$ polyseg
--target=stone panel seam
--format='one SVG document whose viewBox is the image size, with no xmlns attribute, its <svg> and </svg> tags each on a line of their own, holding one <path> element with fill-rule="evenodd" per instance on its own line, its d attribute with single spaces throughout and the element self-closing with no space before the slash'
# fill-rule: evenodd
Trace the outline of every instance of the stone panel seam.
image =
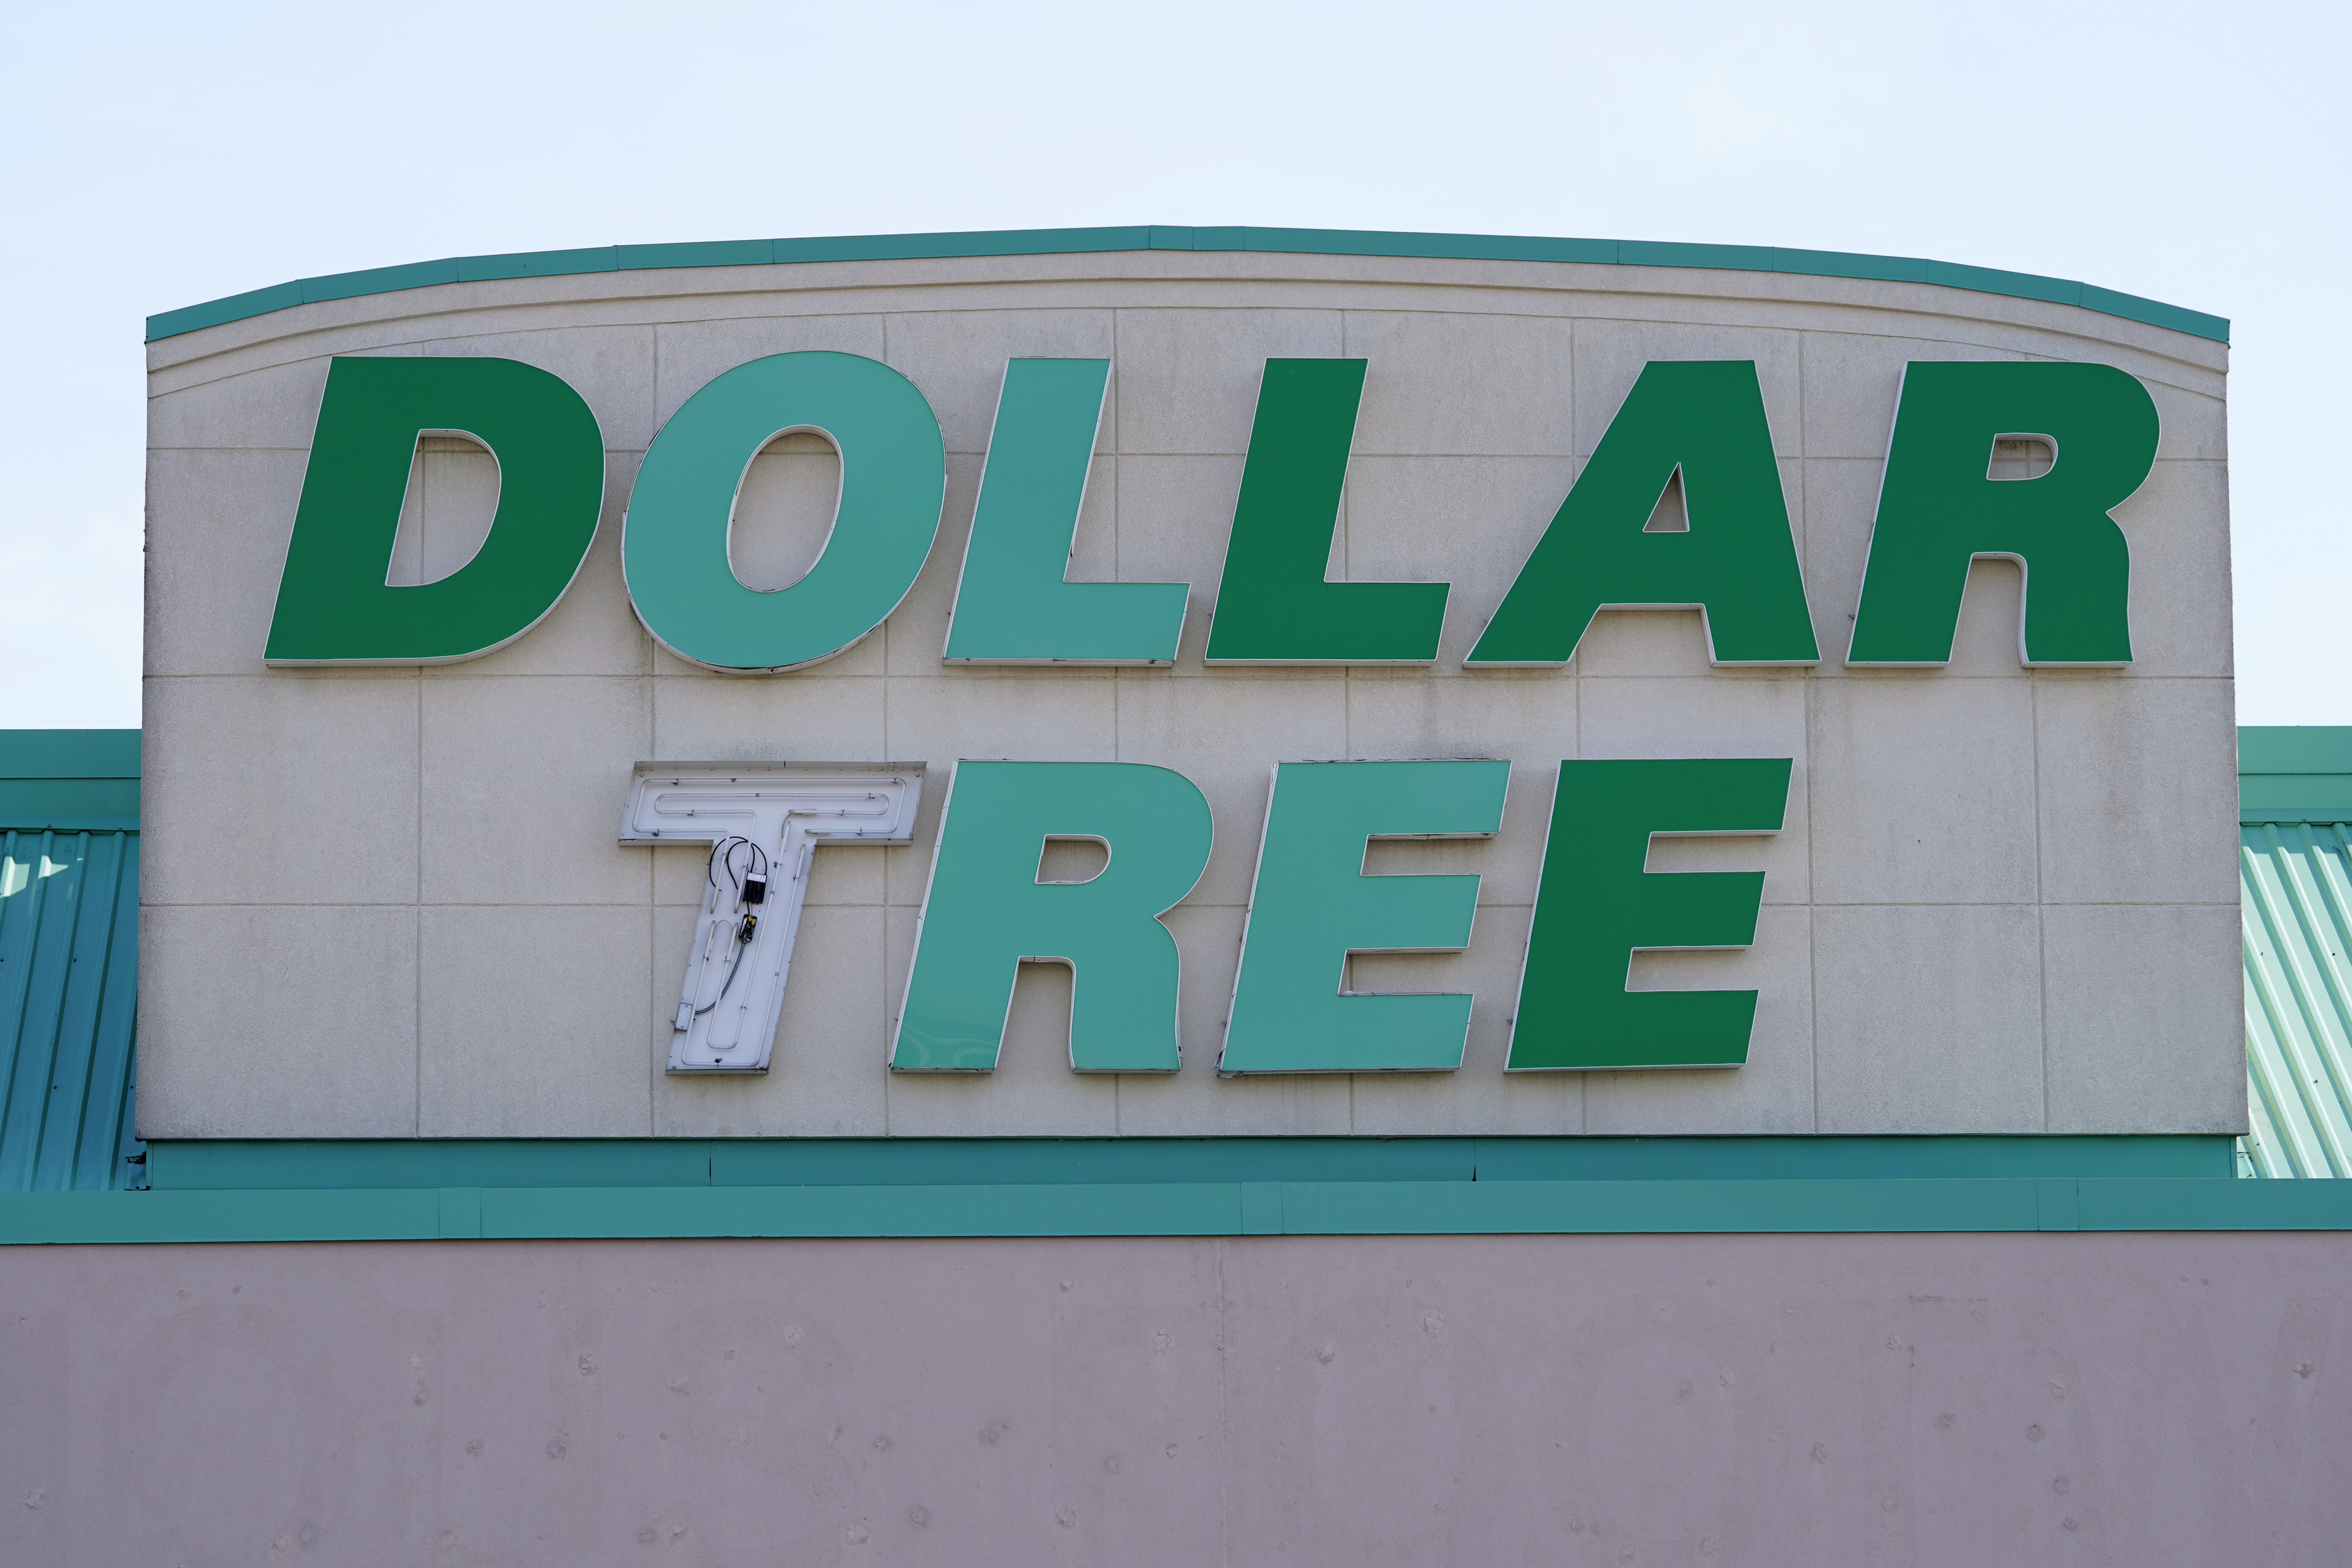
<svg viewBox="0 0 2352 1568">
<path fill-rule="evenodd" d="M 423 999 L 423 884 L 425 848 L 425 706 L 422 674 L 415 672 L 415 887 L 411 959 L 413 989 L 412 1017 L 413 1051 L 412 1129 L 415 1136 L 423 1136 L 422 1039 L 425 1013 Z"/>
<path fill-rule="evenodd" d="M 2049 1027 L 2049 947 L 2043 898 L 2043 868 L 2047 825 L 2041 810 L 2042 731 L 2039 710 L 2041 681 L 2028 682 L 2032 710 L 2031 725 L 2033 791 L 2032 809 L 2035 852 L 2035 904 L 2037 947 L 2037 994 L 2040 1044 L 2042 1100 L 2042 1131 L 2046 1133 L 2050 1128 L 2051 1073 Z"/>
</svg>

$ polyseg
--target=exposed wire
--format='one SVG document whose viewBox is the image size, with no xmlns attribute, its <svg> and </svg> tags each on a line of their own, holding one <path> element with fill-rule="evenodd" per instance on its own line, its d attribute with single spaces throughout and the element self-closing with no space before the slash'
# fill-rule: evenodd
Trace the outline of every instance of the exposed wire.
<svg viewBox="0 0 2352 1568">
<path fill-rule="evenodd" d="M 748 950 L 748 940 L 739 938 L 733 945 L 733 954 L 720 992 L 711 1003 L 695 1010 L 694 1016 L 700 1016 L 713 1010 L 724 1000 L 740 968 L 742 957 Z"/>
<path fill-rule="evenodd" d="M 768 880 L 769 858 L 759 844 L 740 836 L 730 836 L 714 844 L 706 878 L 712 888 L 719 887 L 719 872 L 723 868 L 739 900 L 747 879 Z M 758 921 L 757 914 L 746 914 L 737 931 L 730 962 L 719 993 L 710 1003 L 693 1010 L 693 1016 L 701 1016 L 715 1009 L 729 993 L 755 933 Z M 739 847 L 750 851 L 741 874 L 735 868 L 736 851 Z"/>
<path fill-rule="evenodd" d="M 730 885 L 740 891 L 747 877 L 765 880 L 769 874 L 769 859 L 764 850 L 755 842 L 740 836 L 730 836 L 718 841 L 712 847 L 707 879 L 710 886 L 717 888 L 719 873 L 722 868 L 726 870 Z M 737 848 L 748 850 L 750 854 L 743 871 L 739 873 L 734 866 Z"/>
</svg>

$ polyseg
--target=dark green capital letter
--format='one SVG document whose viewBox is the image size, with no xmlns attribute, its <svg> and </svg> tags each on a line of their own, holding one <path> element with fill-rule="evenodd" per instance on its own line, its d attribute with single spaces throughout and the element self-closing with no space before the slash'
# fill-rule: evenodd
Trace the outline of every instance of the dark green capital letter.
<svg viewBox="0 0 2352 1568">
<path fill-rule="evenodd" d="M 2129 547 L 2109 512 L 2137 490 L 2152 469 L 2159 419 L 2150 394 L 2132 374 L 2103 363 L 1911 363 L 1905 374 L 1847 662 L 1866 665 L 1944 665 L 1950 659 L 1969 563 L 1979 554 L 2014 558 L 2026 575 L 2020 655 L 2024 664 L 2120 665 L 2132 661 L 2127 607 Z M 2053 467 L 2024 480 L 1989 478 L 1993 443 L 2005 437 L 2039 437 L 2053 447 Z"/>
<path fill-rule="evenodd" d="M 1568 661 L 1601 608 L 1699 608 L 1703 614 L 1712 662 L 1720 665 L 1809 665 L 1820 659 L 1756 370 L 1752 362 L 1652 362 L 1646 365 L 1469 658 L 1470 665 L 1556 665 Z M 1687 530 L 1644 531 L 1676 470 L 1682 474 Z"/>
<path fill-rule="evenodd" d="M 1268 359 L 1265 364 L 1206 655 L 1210 663 L 1262 664 L 1430 663 L 1435 659 L 1449 585 L 1442 583 L 1357 583 L 1325 580 L 1367 362 L 1349 359 Z"/>
<path fill-rule="evenodd" d="M 545 370 L 499 358 L 341 357 L 331 362 L 264 656 L 270 666 L 429 664 L 458 661 L 490 652 L 527 632 L 554 605 L 573 578 L 595 533 L 604 489 L 604 453 L 598 422 L 571 385 Z M 475 557 L 448 577 L 422 585 L 391 586 L 386 581 L 419 434 L 445 429 L 473 437 L 492 451 L 499 471 L 493 525 Z"/>
<path fill-rule="evenodd" d="M 1629 992 L 1630 954 L 1639 950 L 1738 948 L 1753 944 L 1764 879 L 1763 872 L 1650 873 L 1644 870 L 1652 835 L 1743 835 L 1778 832 L 1783 824 L 1791 764 L 1789 759 L 1585 761 L 1562 762 L 1507 1065 L 1509 1070 L 1632 1068 L 1735 1066 L 1745 1063 L 1758 996 L 1754 991 Z"/>
</svg>

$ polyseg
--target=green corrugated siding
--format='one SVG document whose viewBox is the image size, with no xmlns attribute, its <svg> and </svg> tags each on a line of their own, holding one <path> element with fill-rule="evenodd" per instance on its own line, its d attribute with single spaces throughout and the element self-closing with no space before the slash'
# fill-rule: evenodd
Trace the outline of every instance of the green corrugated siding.
<svg viewBox="0 0 2352 1568">
<path fill-rule="evenodd" d="M 2352 726 L 2244 726 L 2238 731 L 2242 923 L 2250 1127 L 2239 1148 L 2240 1174 L 2263 1177 L 2352 1176 L 2352 964 L 2347 964 L 2352 940 Z"/>
<path fill-rule="evenodd" d="M 2274 1177 L 2352 1175 L 2352 830 L 2346 825 L 2297 822 L 2242 825 L 2241 851 L 2251 1121 L 2244 1159 L 2252 1174 Z"/>
<path fill-rule="evenodd" d="M 105 1191 L 143 1185 L 143 1149 L 133 1135 L 138 838 L 138 731 L 0 731 L 0 1191 Z"/>
</svg>

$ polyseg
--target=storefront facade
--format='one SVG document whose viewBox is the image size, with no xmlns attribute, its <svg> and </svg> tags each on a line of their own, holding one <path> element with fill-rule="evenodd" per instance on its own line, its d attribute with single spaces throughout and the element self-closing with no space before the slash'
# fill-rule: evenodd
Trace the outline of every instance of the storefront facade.
<svg viewBox="0 0 2352 1568">
<path fill-rule="evenodd" d="M 692 1561 L 1978 1561 L 1990 1509 L 2011 1560 L 2135 1554 L 2251 1486 L 2133 1439 L 2254 1366 L 2177 1376 L 2184 1342 L 2284 1345 L 2346 1289 L 2332 1188 L 2233 1180 L 2247 1110 L 2228 571 L 2224 322 L 2082 285 L 1891 258 L 1717 247 L 1270 231 L 1139 230 L 656 247 L 446 262 L 267 290 L 153 322 L 137 1123 L 153 1190 L 43 1209 L 26 1238 L 127 1244 L 47 1254 L 46 1313 L 127 1268 L 207 1305 L 136 1318 L 151 1384 L 222 1375 L 233 1325 L 283 1338 L 263 1384 L 333 1389 L 289 1456 L 354 1437 L 244 1510 L 300 1551 L 345 1530 L 506 1562 L 560 1538 L 583 1562 L 683 1547 Z M 393 1437 L 339 1366 L 350 1350 L 406 1403 Z M 242 1539 L 234 1509 L 137 1527 Z M 364 1299 L 333 1333 L 304 1325 L 341 1290 Z"/>
</svg>

